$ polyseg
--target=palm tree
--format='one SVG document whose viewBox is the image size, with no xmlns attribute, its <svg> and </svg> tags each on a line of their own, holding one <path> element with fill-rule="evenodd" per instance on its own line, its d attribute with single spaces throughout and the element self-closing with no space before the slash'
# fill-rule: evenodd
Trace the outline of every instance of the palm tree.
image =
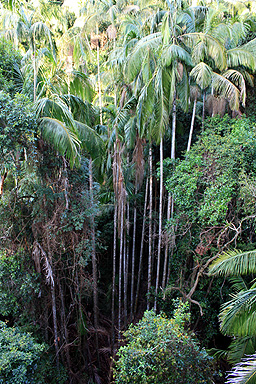
<svg viewBox="0 0 256 384">
<path fill-rule="evenodd" d="M 223 21 L 220 11 L 209 7 L 206 13 L 202 31 L 195 30 L 182 36 L 182 40 L 192 49 L 192 57 L 195 66 L 190 74 L 191 77 L 201 89 L 203 97 L 202 126 L 204 125 L 206 92 L 211 87 L 211 92 L 217 95 L 222 95 L 229 101 L 229 105 L 232 111 L 238 111 L 240 102 L 245 106 L 246 91 L 245 88 L 245 79 L 250 82 L 250 77 L 247 70 L 255 70 L 255 54 L 252 48 L 256 45 L 253 39 L 250 44 L 238 45 L 246 37 L 247 31 L 246 25 L 241 22 L 227 23 Z M 216 17 L 218 21 L 216 24 Z"/>
<path fill-rule="evenodd" d="M 233 276 L 238 276 L 240 280 L 233 281 L 238 289 L 237 293 L 233 294 L 231 300 L 222 306 L 220 314 L 220 328 L 223 333 L 234 337 L 230 347 L 230 351 L 228 355 L 231 361 L 237 363 L 229 374 L 226 383 L 255 383 L 256 375 L 256 357 L 254 353 L 256 348 L 256 336 L 255 332 L 256 320 L 256 290 L 254 281 L 249 289 L 239 276 L 243 275 L 254 274 L 256 271 L 256 251 L 239 252 L 234 250 L 221 254 L 211 265 L 208 272 L 212 275 Z M 246 354 L 253 354 L 243 359 L 239 362 Z"/>
</svg>

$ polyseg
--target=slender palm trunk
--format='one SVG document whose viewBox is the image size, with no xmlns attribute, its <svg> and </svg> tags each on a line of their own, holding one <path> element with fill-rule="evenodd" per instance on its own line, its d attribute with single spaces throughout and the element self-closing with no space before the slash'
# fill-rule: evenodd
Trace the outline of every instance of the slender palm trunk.
<svg viewBox="0 0 256 384">
<path fill-rule="evenodd" d="M 150 303 L 149 302 L 149 298 L 151 286 L 151 282 L 152 264 L 152 220 L 153 200 L 153 176 L 152 155 L 152 145 L 150 142 L 149 153 L 149 168 L 150 172 L 149 181 L 149 246 L 148 251 L 149 249 L 148 258 L 148 277 L 147 298 L 147 310 L 149 310 Z"/>
<path fill-rule="evenodd" d="M 112 325 L 111 333 L 112 335 L 111 352 L 113 352 L 114 345 L 115 339 L 115 332 L 114 328 L 115 318 L 115 283 L 116 267 L 117 239 L 117 215 L 118 209 L 116 201 L 115 203 L 114 222 L 114 231 L 113 250 L 113 263 L 112 282 L 112 307 L 111 311 Z"/>
<path fill-rule="evenodd" d="M 112 287 L 112 343 L 111 347 L 112 351 L 113 351 L 115 339 L 115 286 L 116 266 L 117 246 L 117 242 L 118 220 L 118 192 L 117 194 L 118 187 L 119 171 L 117 157 L 117 141 L 114 145 L 114 156 L 113 169 L 113 173 L 115 196 L 115 201 L 114 222 L 114 229 L 113 250 L 113 266 Z"/>
<path fill-rule="evenodd" d="M 62 324 L 61 328 L 63 333 L 63 340 L 65 347 L 65 352 L 67 364 L 69 369 L 69 374 L 71 370 L 70 348 L 69 345 L 69 341 L 67 325 L 65 309 L 65 302 L 64 295 L 61 283 L 59 280 L 59 288 L 61 303 L 61 320 Z"/>
<path fill-rule="evenodd" d="M 176 92 L 174 95 L 173 105 L 172 116 L 172 136 L 171 155 L 171 159 L 175 161 L 175 148 L 176 128 Z M 167 281 L 167 269 L 168 265 L 169 247 L 168 241 L 166 241 L 165 251 L 164 266 L 162 283 L 162 287 L 165 288 Z M 173 203 L 173 199 L 170 192 L 168 194 L 167 216 L 167 221 L 169 221 L 173 214 L 174 207 Z M 171 229 L 172 236 L 173 238 L 173 229 L 174 231 L 173 225 Z"/>
<path fill-rule="evenodd" d="M 119 338 L 119 342 L 120 344 L 121 336 L 121 326 L 122 306 L 122 275 L 123 255 L 123 251 L 124 229 L 124 201 L 122 196 L 120 204 L 122 206 L 120 207 L 121 211 L 120 236 L 120 245 L 119 264 L 119 286 L 118 305 L 118 326 Z"/>
<path fill-rule="evenodd" d="M 166 285 L 166 277 L 167 273 L 168 259 L 169 248 L 168 239 L 166 239 L 165 249 L 164 262 L 163 276 L 162 281 L 162 288 L 164 289 Z M 172 194 L 168 193 L 167 214 L 167 221 L 171 220 L 170 219 L 171 207 L 171 199 L 172 201 L 171 195 Z"/>
<path fill-rule="evenodd" d="M 162 235 L 162 214 L 163 194 L 163 139 L 161 136 L 160 147 L 160 192 L 159 201 L 159 220 L 158 245 L 157 262 L 157 266 L 156 285 L 155 292 L 154 309 L 156 312 L 157 302 L 157 297 L 159 284 L 160 274 L 161 255 Z"/>
<path fill-rule="evenodd" d="M 57 318 L 56 299 L 55 292 L 55 288 L 54 284 L 51 283 L 51 289 L 52 307 L 53 320 L 54 332 L 54 343 L 55 347 L 56 355 L 57 368 L 59 369 L 59 352 L 58 337 L 58 333 Z"/>
<path fill-rule="evenodd" d="M 204 127 L 205 113 L 205 105 L 206 93 L 204 89 L 203 94 L 203 103 L 202 118 L 202 131 L 204 131 Z"/>
<path fill-rule="evenodd" d="M 190 131 L 189 136 L 187 148 L 187 152 L 191 151 L 190 150 L 192 138 L 194 126 L 195 117 L 197 101 L 197 100 L 196 96 L 194 101 L 193 108 L 191 123 Z"/>
<path fill-rule="evenodd" d="M 99 347 L 98 342 L 98 289 L 97 278 L 98 280 L 97 274 L 98 276 L 97 267 L 96 252 L 95 229 L 95 223 L 93 213 L 91 216 L 91 230 L 92 252 L 92 262 L 93 284 L 93 298 L 94 318 L 95 338 L 96 342 L 96 346 L 98 361 L 98 366 L 99 364 L 99 355 L 98 351 Z M 92 160 L 90 157 L 89 162 L 89 187 L 90 193 L 91 207 L 92 209 L 94 205 L 93 186 L 93 180 L 92 171 L 93 173 L 92 164 Z"/>
<path fill-rule="evenodd" d="M 100 64 L 99 49 L 100 49 L 99 45 L 99 41 L 98 39 L 97 50 L 97 65 L 98 83 L 98 93 L 99 99 L 100 117 L 100 122 L 101 126 L 103 124 L 102 111 L 102 101 L 101 88 L 100 71 Z M 97 23 L 96 30 L 97 36 L 99 33 L 98 24 Z"/>
<path fill-rule="evenodd" d="M 124 325 L 125 329 L 127 326 L 127 322 L 128 318 L 127 314 L 128 300 L 127 296 L 128 282 L 128 275 L 129 255 L 129 242 L 130 218 L 130 214 L 129 209 L 130 211 L 129 201 L 127 201 L 126 208 L 126 237 L 125 235 L 126 242 L 125 240 L 126 245 L 124 248 L 124 297 Z"/>
<path fill-rule="evenodd" d="M 36 91 L 37 81 L 37 77 L 36 60 L 36 48 L 34 43 L 33 50 L 33 73 L 34 71 L 33 76 L 34 76 L 33 83 L 33 89 L 34 103 L 36 100 Z"/>
<path fill-rule="evenodd" d="M 175 151 L 176 133 L 176 91 L 174 94 L 173 106 L 172 115 L 172 135 L 171 152 L 171 159 L 175 159 Z"/>
<path fill-rule="evenodd" d="M 132 255 L 132 261 L 131 280 L 131 291 L 130 314 L 130 320 L 132 323 L 133 318 L 133 314 L 134 298 L 134 280 L 135 264 L 135 260 L 136 234 L 137 213 L 137 211 L 136 200 L 134 205 L 133 228 L 133 236 Z M 137 188 L 137 181 L 136 179 L 135 192 L 135 196 L 136 196 L 138 191 Z"/>
<path fill-rule="evenodd" d="M 136 314 L 138 303 L 139 295 L 139 291 L 141 275 L 142 265 L 143 253 L 144 241 L 145 233 L 146 215 L 148 199 L 148 180 L 147 178 L 146 182 L 145 199 L 144 204 L 143 223 L 142 228 L 141 243 L 140 250 L 139 265 L 137 282 L 136 295 L 135 303 L 135 307 L 134 311 Z"/>
</svg>

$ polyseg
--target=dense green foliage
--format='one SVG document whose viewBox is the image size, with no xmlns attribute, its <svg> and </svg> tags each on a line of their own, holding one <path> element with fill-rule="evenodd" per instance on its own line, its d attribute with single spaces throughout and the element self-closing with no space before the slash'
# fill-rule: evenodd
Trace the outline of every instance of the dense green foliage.
<svg viewBox="0 0 256 384">
<path fill-rule="evenodd" d="M 147 384 L 182 383 L 186 384 L 193 383 L 212 383 L 211 360 L 205 351 L 200 348 L 193 335 L 186 331 L 184 327 L 185 322 L 189 320 L 187 309 L 187 305 L 180 303 L 171 319 L 166 318 L 164 315 L 157 315 L 152 311 L 146 311 L 142 319 L 134 326 L 132 324 L 124 334 L 128 344 L 120 348 L 118 352 L 118 359 L 116 363 L 115 373 L 116 383 L 130 383 L 136 384 L 143 383 Z"/>
<path fill-rule="evenodd" d="M 1 38 L 0 41 L 0 89 L 5 92 L 14 95 L 17 91 L 22 89 L 23 82 L 21 76 L 19 68 L 21 60 L 21 55 L 18 51 L 14 49 L 13 44 L 5 39 Z"/>
<path fill-rule="evenodd" d="M 256 183 L 256 131 L 254 78 L 256 67 L 256 8 L 254 2 L 170 1 L 87 1 L 83 3 L 42 0 L 38 2 L 3 1 L 0 12 L 0 61 L 0 304 L 1 333 L 5 364 L 0 373 L 3 382 L 36 383 L 109 384 L 112 379 L 112 359 L 116 360 L 114 383 L 193 383 L 224 382 L 224 373 L 213 375 L 220 369 L 217 361 L 212 369 L 212 361 L 200 346 L 223 349 L 228 344 L 222 333 L 233 338 L 228 354 L 229 361 L 236 363 L 246 354 L 255 351 L 254 297 L 255 283 L 240 277 L 226 284 L 221 276 L 215 277 L 208 274 L 209 266 L 225 250 L 222 274 L 228 274 L 232 270 L 254 274 Z M 174 310 L 173 298 L 186 303 Z M 228 302 L 228 295 L 235 288 L 235 296 Z"/>
<path fill-rule="evenodd" d="M 45 350 L 45 346 L 41 344 L 36 343 L 29 334 L 21 333 L 18 329 L 7 327 L 5 323 L 1 322 L 0 325 L 0 347 L 1 351 L 0 358 L 0 383 L 4 383 L 9 384 L 13 383 L 22 384 L 26 383 L 31 384 L 36 382 L 38 383 L 36 376 L 38 372 L 38 361 Z"/>
<path fill-rule="evenodd" d="M 189 153 L 184 160 L 178 161 L 173 174 L 167 181 L 168 188 L 173 192 L 177 209 L 175 215 L 179 221 L 180 226 L 188 222 L 202 227 L 206 225 L 209 227 L 212 226 L 222 225 L 230 220 L 229 215 L 230 210 L 234 215 L 234 209 L 238 215 L 242 208 L 248 215 L 254 212 L 249 210 L 249 205 L 244 206 L 243 201 L 248 198 L 245 186 L 255 176 L 256 170 L 255 156 L 256 152 L 255 140 L 256 136 L 255 122 L 245 117 L 239 120 L 233 119 L 226 115 L 223 119 L 217 116 L 206 123 L 206 130 L 200 137 L 198 142 Z"/>
</svg>

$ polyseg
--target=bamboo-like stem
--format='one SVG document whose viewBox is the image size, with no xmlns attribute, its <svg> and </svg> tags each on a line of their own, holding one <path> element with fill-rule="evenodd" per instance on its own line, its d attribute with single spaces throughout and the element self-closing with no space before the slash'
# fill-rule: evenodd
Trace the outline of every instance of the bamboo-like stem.
<svg viewBox="0 0 256 384">
<path fill-rule="evenodd" d="M 175 147 L 176 127 L 176 93 L 175 91 L 174 96 L 172 114 L 172 136 L 171 155 L 171 159 L 175 161 Z M 162 288 L 164 289 L 166 285 L 167 281 L 167 270 L 168 262 L 169 250 L 169 246 L 168 241 L 166 241 L 165 252 L 164 262 L 164 266 L 162 282 Z M 169 221 L 171 217 L 171 206 L 174 207 L 173 203 L 173 199 L 170 192 L 168 194 L 167 215 L 167 221 Z M 174 229 L 172 225 L 171 231 L 172 233 Z"/>
<path fill-rule="evenodd" d="M 131 280 L 131 291 L 130 310 L 130 319 L 131 323 L 133 319 L 134 295 L 134 283 L 135 265 L 135 261 L 136 235 L 136 231 L 137 225 L 136 227 L 137 219 L 137 211 L 136 200 L 134 206 L 133 226 L 133 236 L 132 255 L 132 261 Z M 137 186 L 137 181 L 136 179 L 135 190 L 135 196 L 136 196 L 138 191 Z"/>
<path fill-rule="evenodd" d="M 202 119 L 202 132 L 204 131 L 204 127 L 205 113 L 205 105 L 206 93 L 204 89 L 203 94 L 203 104 Z"/>
<path fill-rule="evenodd" d="M 94 215 L 92 213 L 91 215 L 91 234 L 92 254 L 92 262 L 93 284 L 93 298 L 94 318 L 95 338 L 96 344 L 96 348 L 98 363 L 98 367 L 100 362 L 99 358 L 99 354 L 98 331 L 98 289 L 97 278 L 98 280 L 96 253 L 95 229 L 95 227 Z M 94 206 L 93 185 L 93 177 L 92 172 L 93 174 L 92 163 L 92 158 L 90 158 L 89 161 L 89 182 L 90 198 L 91 208 L 92 210 Z"/>
<path fill-rule="evenodd" d="M 116 201 L 115 203 L 114 222 L 114 230 L 113 249 L 113 263 L 112 282 L 112 302 L 111 315 L 112 321 L 111 334 L 112 336 L 111 349 L 112 353 L 113 351 L 115 340 L 115 330 L 114 326 L 115 320 L 115 283 L 116 267 L 116 263 L 117 243 L 117 215 L 118 209 Z"/>
<path fill-rule="evenodd" d="M 141 243 L 140 250 L 139 265 L 137 282 L 136 295 L 134 312 L 136 313 L 138 304 L 139 295 L 139 291 L 141 275 L 142 266 L 143 252 L 144 241 L 145 233 L 146 213 L 147 209 L 148 197 L 148 177 L 146 181 L 145 199 L 144 204 L 143 221 L 142 228 Z"/>
<path fill-rule="evenodd" d="M 152 143 L 150 143 L 149 152 L 149 169 L 150 173 L 149 178 L 149 243 L 148 252 L 149 250 L 148 257 L 148 276 L 147 297 L 147 310 L 149 310 L 150 303 L 149 302 L 149 298 L 151 286 L 151 282 L 152 264 L 152 220 L 153 200 L 153 175 L 152 154 Z"/>
<path fill-rule="evenodd" d="M 128 282 L 128 276 L 129 256 L 129 242 L 130 218 L 130 214 L 129 209 L 130 211 L 129 201 L 127 201 L 126 208 L 126 213 L 127 211 L 126 218 L 126 235 L 125 237 L 126 241 L 126 245 L 124 248 L 124 256 L 125 254 L 124 263 L 124 326 L 126 329 L 127 325 L 127 321 L 128 319 L 127 312 L 128 300 L 127 296 Z"/>
<path fill-rule="evenodd" d="M 57 317 L 56 302 L 55 289 L 54 285 L 51 282 L 51 289 L 52 307 L 53 320 L 54 330 L 54 343 L 56 355 L 57 368 L 59 369 L 59 353 L 58 338 L 58 334 Z"/>
<path fill-rule="evenodd" d="M 158 243 L 157 264 L 156 284 L 155 291 L 154 309 L 156 312 L 157 302 L 157 297 L 159 284 L 160 274 L 161 255 L 162 235 L 162 214 L 163 194 L 163 139 L 161 136 L 160 147 L 160 191 L 159 212 L 159 222 Z"/>
<path fill-rule="evenodd" d="M 35 42 L 33 45 L 33 71 L 34 71 L 33 75 L 34 79 L 33 80 L 33 97 L 35 103 L 36 100 L 36 91 L 37 79 L 36 62 L 36 51 Z"/>
<path fill-rule="evenodd" d="M 61 318 L 62 324 L 61 328 L 63 333 L 63 337 L 65 345 L 65 352 L 68 368 L 69 366 L 69 374 L 71 371 L 71 365 L 70 352 L 69 341 L 67 325 L 65 309 L 65 301 L 62 286 L 60 280 L 59 282 L 59 288 L 61 303 Z"/>
<path fill-rule="evenodd" d="M 103 125 L 102 108 L 102 100 L 101 89 L 100 72 L 100 66 L 99 49 L 99 40 L 98 38 L 97 49 L 97 65 L 98 83 L 98 90 L 99 100 L 100 118 L 100 124 Z M 99 34 L 98 23 L 97 23 L 96 27 L 96 31 L 97 35 Z"/>
<path fill-rule="evenodd" d="M 187 152 L 189 152 L 191 147 L 192 138 L 194 126 L 195 117 L 197 101 L 197 98 L 195 98 L 193 106 L 193 110 L 192 115 L 191 123 L 189 136 L 187 148 Z"/>
<path fill-rule="evenodd" d="M 123 248 L 124 228 L 124 206 L 123 197 L 121 200 L 121 220 L 120 239 L 120 245 L 119 264 L 119 286 L 118 305 L 118 341 L 120 344 L 121 336 L 121 325 L 122 305 L 122 274 L 123 254 Z"/>
</svg>

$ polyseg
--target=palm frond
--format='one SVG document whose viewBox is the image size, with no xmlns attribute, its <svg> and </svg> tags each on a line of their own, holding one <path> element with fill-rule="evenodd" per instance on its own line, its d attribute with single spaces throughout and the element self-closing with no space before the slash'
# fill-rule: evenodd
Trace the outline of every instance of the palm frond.
<svg viewBox="0 0 256 384">
<path fill-rule="evenodd" d="M 217 94 L 221 94 L 223 96 L 229 101 L 229 105 L 231 109 L 236 111 L 240 109 L 239 108 L 240 93 L 237 87 L 230 81 L 222 75 L 213 72 L 213 76 L 212 77 L 213 81 L 212 84 Z"/>
<path fill-rule="evenodd" d="M 81 142 L 81 145 L 84 150 L 89 154 L 92 159 L 98 158 L 102 158 L 105 152 L 105 144 L 100 135 L 93 129 L 87 125 L 82 123 L 78 121 L 75 121 L 76 126 L 77 130 L 77 134 Z"/>
<path fill-rule="evenodd" d="M 183 42 L 190 48 L 193 50 L 193 49 L 199 42 L 203 42 L 207 48 L 207 56 L 213 59 L 214 63 L 215 63 L 216 67 L 222 70 L 226 68 L 226 56 L 225 49 L 222 43 L 217 39 L 210 35 L 199 32 L 195 32 L 193 33 L 185 34 L 180 37 Z"/>
<path fill-rule="evenodd" d="M 234 48 L 235 47 L 240 43 L 238 42 L 245 38 L 249 29 L 249 25 L 241 21 L 237 21 L 231 25 L 232 33 L 231 40 L 231 44 Z"/>
<path fill-rule="evenodd" d="M 211 68 L 206 64 L 203 62 L 201 62 L 195 66 L 190 73 L 190 76 L 195 80 L 196 84 L 200 86 L 201 89 L 204 89 L 211 85 L 212 80 L 212 76 L 213 72 Z"/>
<path fill-rule="evenodd" d="M 229 345 L 227 357 L 229 362 L 233 364 L 235 364 L 239 363 L 242 359 L 242 358 L 246 356 L 254 353 L 256 349 L 256 338 L 252 336 L 247 336 L 245 337 L 241 337 L 233 339 L 230 345 Z"/>
<path fill-rule="evenodd" d="M 142 64 L 144 60 L 146 52 L 150 49 L 157 50 L 159 47 L 162 39 L 161 34 L 162 33 L 154 33 L 143 38 L 136 44 L 133 50 L 129 56 L 127 60 L 126 71 L 128 79 L 129 82 L 133 81 L 140 71 L 141 69 Z"/>
<path fill-rule="evenodd" d="M 224 73 L 223 74 L 224 77 L 228 79 L 238 87 L 240 91 L 240 99 L 242 102 L 242 104 L 245 108 L 246 96 L 246 87 L 245 80 L 241 72 L 234 70 L 230 70 L 232 69 L 228 70 Z"/>
<path fill-rule="evenodd" d="M 252 40 L 245 44 L 240 47 L 242 49 L 244 49 L 249 52 L 256 58 L 256 38 Z"/>
<path fill-rule="evenodd" d="M 192 62 L 190 54 L 184 49 L 178 45 L 174 44 L 172 44 L 163 50 L 161 58 L 162 58 L 162 62 L 164 66 L 169 66 L 173 64 L 174 62 L 178 61 L 183 63 L 187 65 L 191 65 L 192 67 Z"/>
<path fill-rule="evenodd" d="M 211 32 L 211 35 L 216 39 L 222 43 L 224 46 L 226 42 L 226 41 L 232 37 L 232 32 L 228 25 L 223 23 L 219 23 Z"/>
<path fill-rule="evenodd" d="M 222 254 L 210 265 L 209 272 L 211 275 L 215 274 L 227 276 L 232 275 L 238 276 L 256 272 L 256 250 L 243 252 L 236 250 L 225 252 Z"/>
<path fill-rule="evenodd" d="M 256 336 L 256 288 L 252 288 L 248 290 L 240 292 L 233 296 L 233 298 L 222 306 L 219 318 L 221 323 L 220 328 L 223 333 L 227 335 L 232 335 L 241 337 L 248 336 Z"/>
<path fill-rule="evenodd" d="M 246 68 L 250 69 L 254 71 L 256 66 L 255 61 L 255 55 L 254 55 L 248 50 L 243 47 L 239 47 L 237 48 L 231 49 L 227 51 L 227 63 L 228 67 L 235 67 L 242 66 Z"/>
<path fill-rule="evenodd" d="M 63 155 L 65 154 L 69 160 L 71 167 L 76 163 L 78 164 L 79 160 L 80 145 L 80 141 L 77 136 L 70 127 L 61 121 L 53 118 L 47 117 L 43 117 L 41 120 L 40 127 L 42 131 L 42 135 L 46 141 L 47 141 L 54 147 L 56 151 Z"/>
<path fill-rule="evenodd" d="M 86 101 L 91 102 L 95 93 L 91 82 L 88 76 L 80 71 L 75 71 L 75 69 L 72 73 L 72 80 L 70 84 L 70 93 L 74 95 L 79 96 L 82 100 Z"/>
<path fill-rule="evenodd" d="M 226 384 L 255 384 L 256 380 L 256 354 L 254 354 L 250 356 L 243 359 L 241 363 L 237 364 L 229 373 L 227 379 Z"/>
<path fill-rule="evenodd" d="M 232 276 L 228 278 L 228 280 L 231 284 L 232 286 L 232 290 L 236 293 L 247 290 L 248 288 L 243 278 L 239 275 L 240 276 Z"/>
</svg>

